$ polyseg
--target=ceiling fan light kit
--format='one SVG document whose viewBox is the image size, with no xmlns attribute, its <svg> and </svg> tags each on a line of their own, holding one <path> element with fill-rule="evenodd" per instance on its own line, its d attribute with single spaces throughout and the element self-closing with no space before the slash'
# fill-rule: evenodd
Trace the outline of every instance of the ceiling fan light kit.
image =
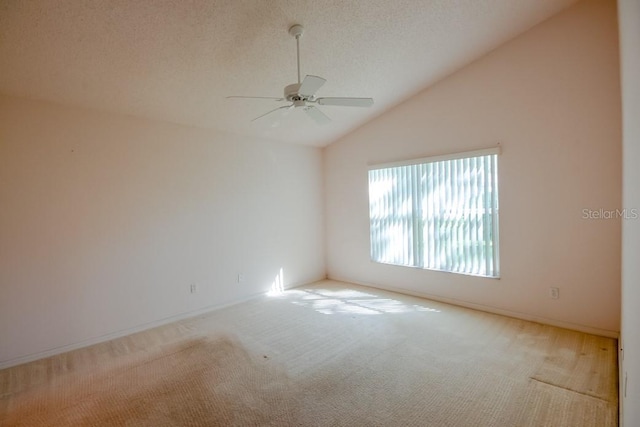
<svg viewBox="0 0 640 427">
<path fill-rule="evenodd" d="M 293 84 L 287 85 L 284 89 L 284 98 L 249 96 L 229 96 L 229 98 L 268 99 L 279 101 L 286 101 L 292 103 L 289 105 L 281 106 L 251 120 L 254 121 L 268 117 L 276 119 L 271 126 L 276 126 L 279 122 L 278 118 L 289 113 L 291 109 L 300 108 L 306 112 L 308 116 L 318 124 L 323 125 L 328 123 L 332 120 L 312 104 L 339 106 L 362 107 L 369 107 L 373 105 L 373 98 L 327 97 L 316 98 L 315 94 L 327 81 L 320 77 L 312 75 L 307 75 L 301 82 L 300 65 L 300 45 L 299 41 L 304 32 L 304 28 L 300 24 L 295 24 L 289 28 L 288 33 L 296 39 L 297 74 L 298 82 Z"/>
</svg>

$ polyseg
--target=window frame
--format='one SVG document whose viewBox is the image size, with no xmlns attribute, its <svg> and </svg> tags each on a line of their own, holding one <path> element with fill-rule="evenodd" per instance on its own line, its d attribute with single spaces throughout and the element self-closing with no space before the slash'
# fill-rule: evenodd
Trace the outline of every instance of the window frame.
<svg viewBox="0 0 640 427">
<path fill-rule="evenodd" d="M 381 163 L 368 163 L 369 219 L 369 254 L 372 262 L 390 265 L 459 274 L 492 279 L 500 279 L 501 272 L 500 265 L 499 218 L 499 173 L 498 160 L 503 151 L 499 144 L 494 147 L 411 159 L 405 160 Z M 412 222 L 422 225 L 422 231 L 412 230 L 413 234 L 411 243 L 407 237 L 406 245 L 412 246 L 412 252 L 418 252 L 413 257 L 419 256 L 423 259 L 417 264 L 414 260 L 413 264 L 391 262 L 375 259 L 373 243 L 374 239 L 372 209 L 371 182 L 371 171 L 408 166 L 423 165 L 451 160 L 467 159 L 495 155 L 495 170 L 492 170 L 491 203 L 491 253 L 484 252 L 485 256 L 492 255 L 493 268 L 491 274 L 487 274 L 459 271 L 444 268 L 436 268 L 425 265 L 424 259 L 425 247 L 423 215 L 419 217 L 412 213 Z M 418 185 L 418 193 L 422 194 L 424 185 Z M 418 239 L 419 250 L 415 251 L 416 245 L 412 240 Z M 419 213 L 423 213 L 422 208 L 418 208 Z M 422 195 L 419 200 L 424 200 Z"/>
</svg>

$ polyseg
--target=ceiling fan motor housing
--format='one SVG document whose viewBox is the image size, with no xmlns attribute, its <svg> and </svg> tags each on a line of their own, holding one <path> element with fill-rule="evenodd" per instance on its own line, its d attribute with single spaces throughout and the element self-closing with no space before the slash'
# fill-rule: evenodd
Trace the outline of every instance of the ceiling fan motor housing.
<svg viewBox="0 0 640 427">
<path fill-rule="evenodd" d="M 288 101 L 293 102 L 302 100 L 306 100 L 306 96 L 299 94 L 299 89 L 301 85 L 302 84 L 291 84 L 287 86 L 286 86 L 284 90 L 284 98 Z"/>
</svg>

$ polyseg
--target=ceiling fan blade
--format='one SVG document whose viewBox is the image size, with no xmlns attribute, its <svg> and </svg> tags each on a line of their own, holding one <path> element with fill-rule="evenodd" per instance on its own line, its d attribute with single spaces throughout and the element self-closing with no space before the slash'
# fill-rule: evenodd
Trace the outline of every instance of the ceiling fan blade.
<svg viewBox="0 0 640 427">
<path fill-rule="evenodd" d="M 305 112 L 318 124 L 323 125 L 327 124 L 332 120 L 317 108 L 312 106 L 308 106 L 304 108 Z"/>
<path fill-rule="evenodd" d="M 307 75 L 302 82 L 300 88 L 298 89 L 298 93 L 305 96 L 310 97 L 314 95 L 320 87 L 321 87 L 325 84 L 326 80 L 320 77 L 311 75 Z"/>
<path fill-rule="evenodd" d="M 355 98 L 335 97 L 316 98 L 316 102 L 321 105 L 345 106 L 362 107 L 371 107 L 375 101 L 371 98 Z"/>
<path fill-rule="evenodd" d="M 270 97 L 265 97 L 247 96 L 228 96 L 225 98 L 230 99 L 234 98 L 249 99 L 266 99 L 278 101 L 285 101 L 285 99 L 284 98 Z"/>
<path fill-rule="evenodd" d="M 290 105 L 279 107 L 268 112 L 251 120 L 252 122 L 265 117 L 274 113 L 278 112 L 285 113 L 289 111 L 282 111 L 285 110 L 289 110 L 294 107 L 293 106 L 293 105 L 294 104 Z"/>
</svg>

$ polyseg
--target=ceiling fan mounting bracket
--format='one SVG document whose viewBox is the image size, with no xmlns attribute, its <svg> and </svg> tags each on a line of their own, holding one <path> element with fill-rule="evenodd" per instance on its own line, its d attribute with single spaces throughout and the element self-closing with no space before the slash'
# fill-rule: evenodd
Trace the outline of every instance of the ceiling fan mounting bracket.
<svg viewBox="0 0 640 427">
<path fill-rule="evenodd" d="M 302 36 L 304 31 L 304 29 L 302 25 L 296 24 L 292 26 L 291 26 L 288 31 L 290 35 L 296 38 L 298 38 Z"/>
</svg>

